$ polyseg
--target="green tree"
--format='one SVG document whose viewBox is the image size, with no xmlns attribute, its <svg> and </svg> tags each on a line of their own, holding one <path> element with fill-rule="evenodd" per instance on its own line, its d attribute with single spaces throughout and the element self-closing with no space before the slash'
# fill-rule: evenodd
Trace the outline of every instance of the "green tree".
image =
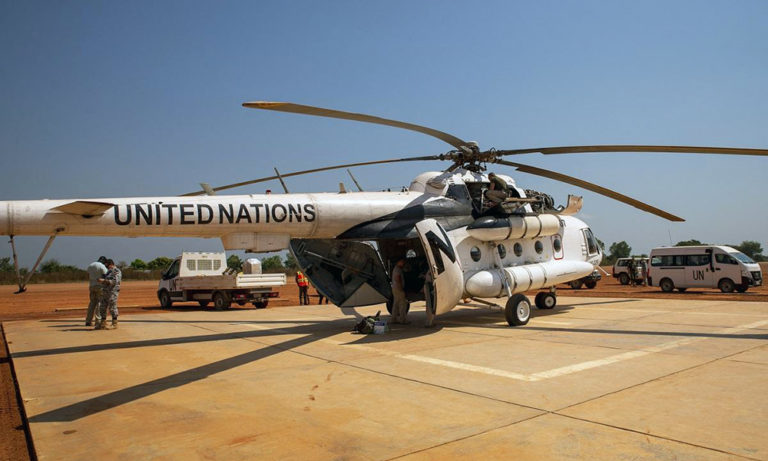
<svg viewBox="0 0 768 461">
<path fill-rule="evenodd" d="M 760 243 L 756 241 L 744 241 L 739 245 L 733 247 L 756 261 L 761 261 L 765 259 L 763 255 L 763 249 Z"/>
<path fill-rule="evenodd" d="M 44 273 L 52 273 L 71 272 L 75 272 L 81 270 L 76 267 L 71 265 L 64 265 L 60 263 L 55 259 L 50 259 L 43 263 L 40 267 L 39 272 Z"/>
<path fill-rule="evenodd" d="M 265 272 L 275 272 L 282 271 L 285 269 L 282 263 L 281 259 L 279 255 L 275 255 L 262 259 L 262 270 Z"/>
<path fill-rule="evenodd" d="M 625 240 L 620 242 L 614 242 L 609 248 L 610 255 L 607 262 L 611 264 L 615 263 L 616 259 L 629 257 L 631 253 L 631 248 Z"/>
<path fill-rule="evenodd" d="M 164 256 L 160 256 L 147 263 L 146 268 L 152 270 L 164 269 L 170 265 L 173 261 L 173 259 Z"/>
<path fill-rule="evenodd" d="M 692 239 L 690 240 L 682 241 L 678 242 L 675 246 L 694 246 L 705 245 L 705 244 L 696 239 Z"/>
<path fill-rule="evenodd" d="M 291 252 L 288 252 L 284 261 L 284 264 L 285 268 L 293 270 L 297 270 L 299 267 L 298 263 L 294 256 Z"/>
<path fill-rule="evenodd" d="M 135 270 L 143 270 L 147 269 L 147 263 L 142 260 L 138 258 L 131 262 L 130 267 L 131 268 Z"/>
<path fill-rule="evenodd" d="M 237 255 L 235 254 L 231 254 L 227 259 L 227 267 L 228 267 L 238 272 L 242 270 L 242 266 L 243 262 L 241 258 Z"/>
<path fill-rule="evenodd" d="M 5 258 L 0 258 L 0 272 L 15 272 L 15 269 L 10 257 L 3 257 Z"/>
</svg>

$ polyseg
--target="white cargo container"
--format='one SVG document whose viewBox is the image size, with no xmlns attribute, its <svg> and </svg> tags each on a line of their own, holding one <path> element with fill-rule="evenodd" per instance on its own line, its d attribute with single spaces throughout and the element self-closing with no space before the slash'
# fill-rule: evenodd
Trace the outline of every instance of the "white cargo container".
<svg viewBox="0 0 768 461">
<path fill-rule="evenodd" d="M 703 246 L 666 247 L 652 249 L 650 256 L 650 267 L 648 275 L 649 286 L 659 286 L 664 292 L 670 292 L 677 288 L 681 292 L 691 287 L 708 288 L 718 288 L 726 294 L 734 291 L 745 292 L 751 286 L 762 286 L 762 274 L 759 265 L 750 258 L 737 250 L 728 246 L 705 245 Z"/>
<path fill-rule="evenodd" d="M 246 272 L 237 273 L 227 267 L 226 253 L 184 252 L 164 271 L 157 293 L 161 306 L 169 307 L 175 302 L 197 301 L 201 307 L 206 307 L 211 301 L 217 310 L 228 308 L 233 301 L 242 306 L 249 302 L 258 308 L 266 307 L 270 298 L 279 296 L 278 291 L 273 291 L 273 287 L 286 285 L 286 274 L 261 274 L 261 263 L 256 259 L 249 259 L 245 266 Z"/>
</svg>

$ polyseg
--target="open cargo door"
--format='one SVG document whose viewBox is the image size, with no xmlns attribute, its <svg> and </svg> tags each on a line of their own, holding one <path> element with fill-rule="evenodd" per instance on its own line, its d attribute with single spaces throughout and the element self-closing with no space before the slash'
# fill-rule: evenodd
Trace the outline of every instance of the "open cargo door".
<svg viewBox="0 0 768 461">
<path fill-rule="evenodd" d="M 431 291 L 435 308 L 435 314 L 440 314 L 450 311 L 460 301 L 464 290 L 463 275 L 454 246 L 447 234 L 440 224 L 433 219 L 427 219 L 416 223 L 416 229 L 424 248 L 433 281 L 433 287 Z"/>
<path fill-rule="evenodd" d="M 314 286 L 332 302 L 339 307 L 353 307 L 384 303 L 392 296 L 388 277 L 378 253 L 369 243 L 331 239 L 291 239 L 290 248 L 299 265 Z"/>
</svg>

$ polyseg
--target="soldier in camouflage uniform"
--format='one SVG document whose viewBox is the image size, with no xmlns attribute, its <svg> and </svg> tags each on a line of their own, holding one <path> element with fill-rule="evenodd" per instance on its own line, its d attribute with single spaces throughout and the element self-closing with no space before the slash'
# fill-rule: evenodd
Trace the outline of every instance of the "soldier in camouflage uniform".
<svg viewBox="0 0 768 461">
<path fill-rule="evenodd" d="M 107 307 L 112 317 L 112 328 L 118 328 L 118 316 L 117 301 L 119 293 L 122 274 L 119 268 L 115 266 L 114 261 L 110 259 L 106 264 L 108 271 L 104 278 L 99 280 L 103 286 L 103 298 L 96 320 L 96 325 L 95 329 L 106 329 L 106 325 Z"/>
</svg>

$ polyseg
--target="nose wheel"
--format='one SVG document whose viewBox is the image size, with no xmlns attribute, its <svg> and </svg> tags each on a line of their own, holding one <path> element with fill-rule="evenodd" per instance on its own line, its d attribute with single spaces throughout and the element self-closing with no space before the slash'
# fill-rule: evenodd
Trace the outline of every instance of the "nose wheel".
<svg viewBox="0 0 768 461">
<path fill-rule="evenodd" d="M 522 294 L 516 294 L 509 298 L 505 307 L 505 318 L 510 326 L 521 326 L 527 324 L 530 318 L 531 306 L 530 300 Z"/>
</svg>

